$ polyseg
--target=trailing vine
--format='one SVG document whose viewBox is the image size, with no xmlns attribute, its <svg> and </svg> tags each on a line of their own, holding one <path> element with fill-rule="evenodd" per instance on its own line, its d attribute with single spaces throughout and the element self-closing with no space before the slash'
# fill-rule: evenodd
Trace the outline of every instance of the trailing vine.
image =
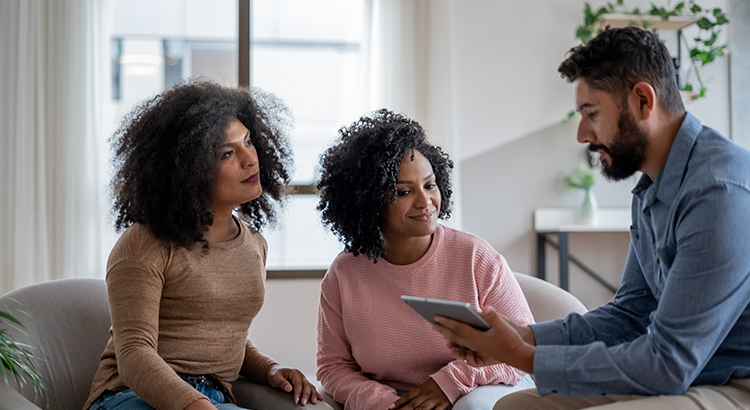
<svg viewBox="0 0 750 410">
<path fill-rule="evenodd" d="M 689 56 L 693 64 L 698 64 L 702 67 L 713 62 L 719 57 L 724 56 L 727 46 L 727 42 L 719 43 L 719 36 L 722 26 L 729 23 L 725 13 L 719 8 L 703 8 L 694 1 L 681 1 L 671 8 L 667 7 L 658 7 L 652 3 L 650 10 L 642 11 L 638 8 L 630 9 L 625 7 L 622 0 L 617 0 L 613 3 L 609 2 L 595 11 L 587 1 L 583 9 L 584 19 L 583 24 L 576 28 L 576 37 L 585 44 L 596 35 L 600 22 L 605 14 L 620 14 L 631 15 L 635 17 L 652 16 L 657 16 L 666 21 L 672 16 L 692 17 L 696 19 L 696 24 L 699 29 L 698 33 L 693 39 L 693 46 L 689 46 Z M 646 20 L 635 18 L 630 24 L 648 29 L 652 24 Z M 700 83 L 699 97 L 705 97 L 706 89 L 699 77 L 696 69 L 696 74 Z M 685 91 L 693 91 L 693 86 L 687 82 L 681 89 Z"/>
</svg>

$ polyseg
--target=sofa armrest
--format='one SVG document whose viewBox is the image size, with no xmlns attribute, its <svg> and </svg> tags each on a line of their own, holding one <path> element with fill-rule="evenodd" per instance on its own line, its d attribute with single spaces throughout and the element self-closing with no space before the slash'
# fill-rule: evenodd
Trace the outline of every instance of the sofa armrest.
<svg viewBox="0 0 750 410">
<path fill-rule="evenodd" d="M 321 388 L 318 388 L 319 393 L 323 396 L 324 401 L 334 410 L 343 410 L 344 408 L 343 404 L 336 402 L 331 395 L 330 395 Z"/>
<path fill-rule="evenodd" d="M 9 386 L 0 379 L 0 410 L 41 410 L 41 409 L 25 398 L 13 388 Z"/>
<path fill-rule="evenodd" d="M 273 387 L 256 383 L 242 377 L 241 376 L 238 380 L 232 383 L 232 390 L 239 406 L 248 408 L 263 409 L 286 410 L 297 410 L 301 409 L 310 410 L 331 410 L 331 406 L 320 400 L 315 406 L 309 403 L 303 407 L 294 404 L 292 393 L 288 393 Z"/>
</svg>

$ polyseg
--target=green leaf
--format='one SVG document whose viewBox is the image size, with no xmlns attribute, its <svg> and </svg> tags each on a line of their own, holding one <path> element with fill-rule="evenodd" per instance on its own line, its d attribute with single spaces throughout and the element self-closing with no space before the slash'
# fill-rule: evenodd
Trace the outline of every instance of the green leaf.
<svg viewBox="0 0 750 410">
<path fill-rule="evenodd" d="M 41 397 L 46 398 L 48 403 L 47 387 L 43 379 L 37 371 L 32 360 L 35 356 L 27 349 L 28 345 L 16 342 L 10 337 L 6 331 L 0 329 L 0 374 L 3 380 L 7 385 L 9 382 L 9 376 L 11 376 L 22 385 L 24 385 L 30 382 L 36 394 Z M 12 316 L 5 312 L 0 312 L 0 319 L 14 323 L 23 328 L 22 324 Z"/>
<path fill-rule="evenodd" d="M 697 14 L 701 12 L 702 10 L 703 9 L 699 6 L 693 3 L 690 9 L 692 13 Z"/>
<path fill-rule="evenodd" d="M 704 40 L 703 42 L 705 45 L 705 46 L 709 47 L 713 46 L 716 41 L 718 37 L 718 33 L 716 32 L 712 32 L 711 36 L 708 40 Z"/>
<path fill-rule="evenodd" d="M 707 88 L 704 86 L 700 88 L 699 97 L 700 98 L 705 98 L 706 96 L 706 94 Z"/>
<path fill-rule="evenodd" d="M 710 29 L 714 24 L 709 20 L 705 17 L 701 17 L 696 23 L 701 29 L 706 30 Z"/>
<path fill-rule="evenodd" d="M 18 325 L 22 326 L 22 324 L 16 319 L 11 315 L 7 313 L 0 311 L 0 317 L 1 317 Z"/>
<path fill-rule="evenodd" d="M 563 182 L 571 189 L 589 189 L 596 183 L 595 174 L 595 170 L 583 161 L 579 166 L 574 169 L 569 173 L 563 175 Z"/>
<path fill-rule="evenodd" d="M 576 38 L 580 39 L 584 45 L 591 39 L 593 34 L 592 30 L 588 28 L 583 26 L 579 26 L 576 32 Z"/>
<path fill-rule="evenodd" d="M 693 86 L 691 84 L 687 83 L 682 89 L 685 91 L 693 91 Z"/>
</svg>

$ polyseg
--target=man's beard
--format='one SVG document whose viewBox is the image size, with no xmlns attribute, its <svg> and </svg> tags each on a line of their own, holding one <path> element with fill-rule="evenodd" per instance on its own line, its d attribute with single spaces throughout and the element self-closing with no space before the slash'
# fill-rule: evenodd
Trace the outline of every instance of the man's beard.
<svg viewBox="0 0 750 410">
<path fill-rule="evenodd" d="M 645 160 L 645 155 L 648 144 L 648 135 L 638 127 L 630 111 L 624 106 L 620 112 L 620 116 L 618 120 L 618 132 L 613 139 L 609 147 L 602 145 L 590 144 L 588 148 L 591 152 L 600 151 L 607 153 L 609 157 L 609 164 L 602 163 L 602 173 L 609 181 L 619 181 L 627 178 L 633 175 L 636 171 L 640 170 Z"/>
</svg>

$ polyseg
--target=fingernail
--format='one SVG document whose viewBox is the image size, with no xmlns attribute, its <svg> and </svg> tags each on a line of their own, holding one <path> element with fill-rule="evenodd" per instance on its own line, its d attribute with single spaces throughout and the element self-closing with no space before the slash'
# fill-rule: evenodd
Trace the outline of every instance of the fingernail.
<svg viewBox="0 0 750 410">
<path fill-rule="evenodd" d="M 394 403 L 390 405 L 389 408 L 390 409 L 394 409 L 395 407 L 395 403 Z"/>
</svg>

